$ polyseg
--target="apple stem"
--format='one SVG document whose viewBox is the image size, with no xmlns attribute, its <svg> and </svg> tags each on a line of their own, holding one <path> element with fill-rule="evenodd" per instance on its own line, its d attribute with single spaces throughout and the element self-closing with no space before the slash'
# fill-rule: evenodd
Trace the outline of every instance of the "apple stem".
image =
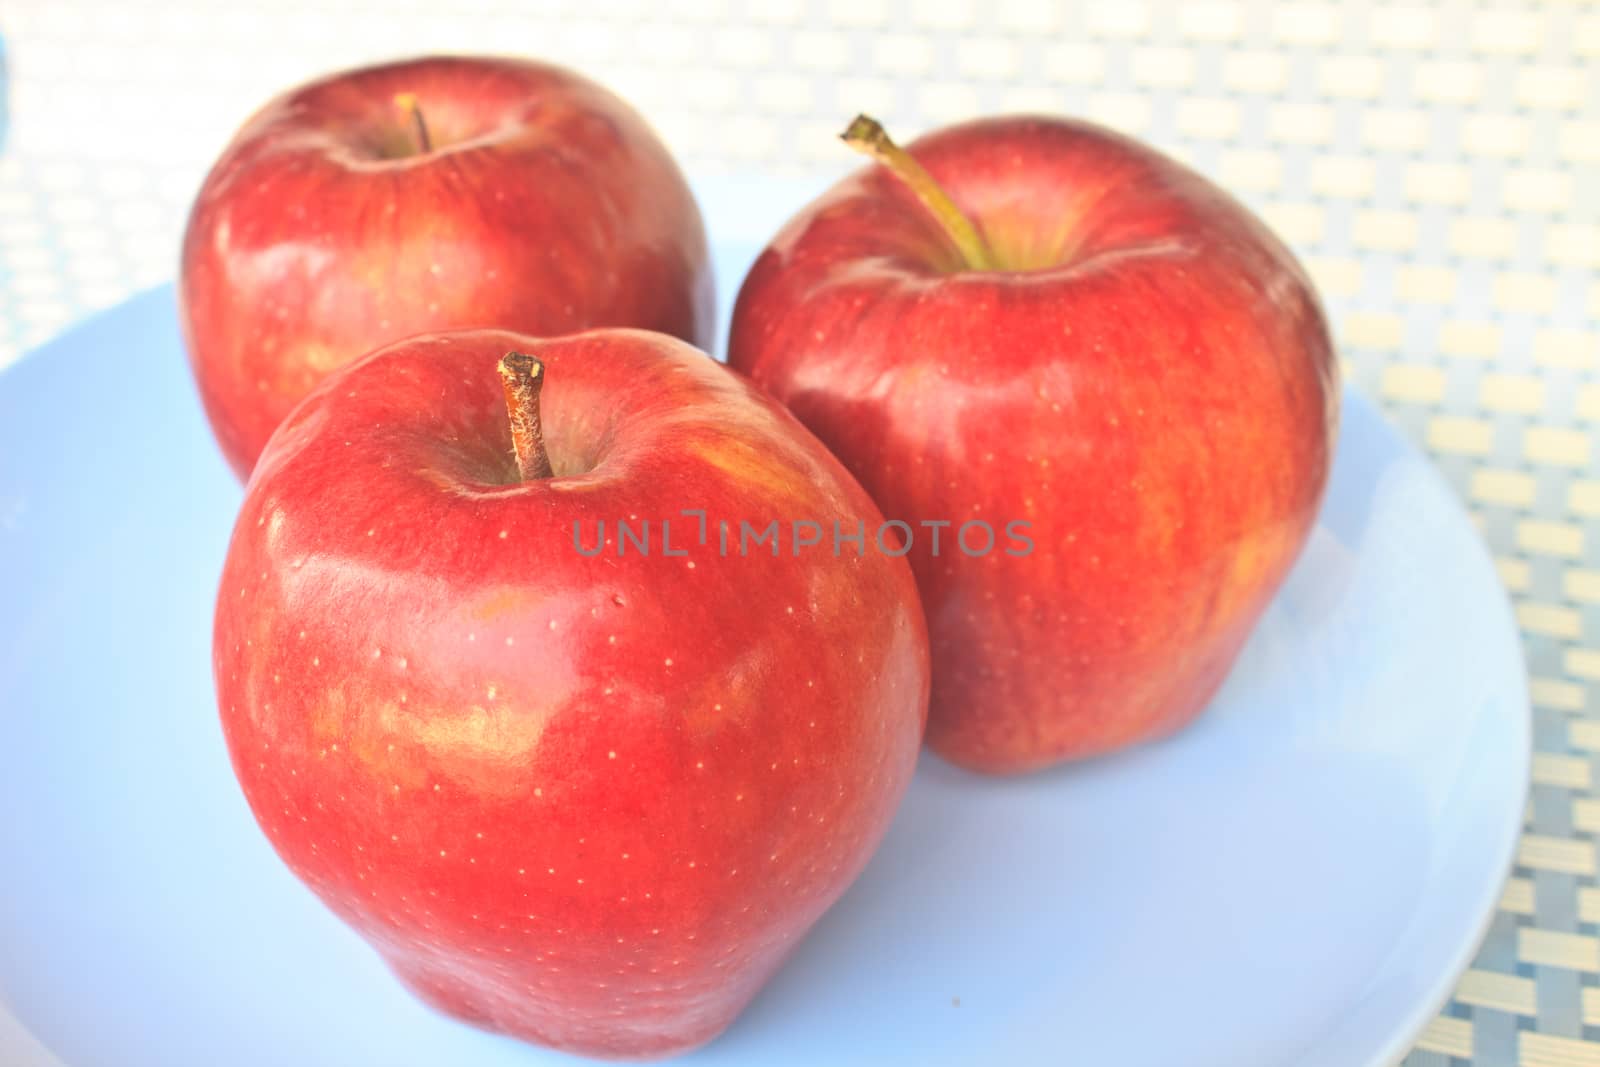
<svg viewBox="0 0 1600 1067">
<path fill-rule="evenodd" d="M 414 93 L 403 92 L 395 95 L 393 99 L 395 105 L 408 115 L 414 137 L 420 154 L 427 154 L 433 151 L 433 144 L 419 103 Z"/>
<path fill-rule="evenodd" d="M 913 156 L 894 142 L 877 120 L 863 114 L 856 117 L 840 136 L 847 145 L 879 162 L 910 189 L 940 224 L 957 248 L 970 268 L 978 270 L 995 270 L 993 255 L 980 232 L 949 195 Z"/>
<path fill-rule="evenodd" d="M 522 482 L 554 477 L 543 440 L 539 400 L 544 377 L 544 364 L 537 358 L 528 354 L 513 351 L 505 354 L 499 361 L 498 370 L 502 380 L 517 466 Z"/>
</svg>

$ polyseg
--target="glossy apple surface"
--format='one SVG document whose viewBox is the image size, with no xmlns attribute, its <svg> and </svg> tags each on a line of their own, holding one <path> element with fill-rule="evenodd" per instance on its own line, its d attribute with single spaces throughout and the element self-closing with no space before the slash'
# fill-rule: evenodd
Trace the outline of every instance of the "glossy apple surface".
<svg viewBox="0 0 1600 1067">
<path fill-rule="evenodd" d="M 855 473 L 890 518 L 948 523 L 938 558 L 922 528 L 911 553 L 928 618 L 935 665 L 928 737 L 934 749 L 957 763 L 993 772 L 1022 772 L 1164 736 L 1193 719 L 1210 699 L 1307 537 L 1326 481 L 1337 425 L 1338 375 L 1323 314 L 1308 279 L 1285 248 L 1243 207 L 1194 172 L 1136 142 L 1082 122 L 1024 117 L 979 120 L 927 136 L 908 148 L 984 237 L 994 262 L 976 270 L 920 198 L 881 164 L 850 175 L 791 221 L 756 262 L 738 295 L 729 360 L 784 401 Z M 970 520 L 1029 523 L 1032 554 L 967 557 L 950 542 Z"/>
<path fill-rule="evenodd" d="M 627 104 L 594 83 L 556 66 L 512 59 L 434 57 L 361 69 L 315 81 L 273 100 L 244 125 L 211 171 L 193 207 L 183 245 L 179 292 L 185 338 L 202 398 L 223 452 L 243 479 L 278 422 L 329 371 L 388 342 L 425 331 L 488 326 L 552 336 L 596 326 L 629 326 L 662 331 L 706 347 L 712 327 L 712 280 L 702 219 L 680 170 L 650 128 Z M 429 151 L 420 142 L 411 105 L 422 118 Z"/>
<path fill-rule="evenodd" d="M 779 405 L 687 344 L 643 331 L 600 330 L 549 341 L 485 330 L 402 341 L 329 377 L 274 435 L 250 481 L 220 583 L 213 654 L 220 709 L 234 768 L 261 827 L 291 869 L 378 949 L 404 983 L 443 1012 L 525 1039 L 593 1056 L 654 1056 L 685 1050 L 719 1033 L 867 863 L 909 782 L 922 738 L 929 681 L 925 626 L 908 564 L 875 552 L 719 548 L 718 519 L 876 525 L 877 508 L 838 462 Z M 510 349 L 537 356 L 546 367 L 541 416 L 553 477 L 520 481 L 496 361 Z M 651 554 L 618 544 L 616 520 L 651 523 Z M 686 508 L 707 512 L 707 538 L 701 542 Z"/>
</svg>

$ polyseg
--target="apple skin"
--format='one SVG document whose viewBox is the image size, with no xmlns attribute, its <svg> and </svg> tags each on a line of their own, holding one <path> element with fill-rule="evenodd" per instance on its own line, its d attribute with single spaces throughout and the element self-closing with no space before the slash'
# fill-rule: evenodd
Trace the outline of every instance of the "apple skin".
<svg viewBox="0 0 1600 1067">
<path fill-rule="evenodd" d="M 921 745 L 930 679 L 925 625 L 908 563 L 876 552 L 718 555 L 717 518 L 882 522 L 872 500 L 817 440 L 770 398 L 687 344 L 640 330 L 599 330 L 548 341 L 488 330 L 426 336 L 397 343 L 327 378 L 275 433 L 249 483 L 220 582 L 213 667 L 232 765 L 261 827 L 290 868 L 378 950 L 409 989 L 445 1013 L 529 1041 L 598 1057 L 653 1057 L 690 1049 L 720 1032 L 866 865 L 907 786 Z M 555 478 L 519 484 L 496 361 L 511 348 L 544 361 L 543 424 Z M 592 548 L 594 521 L 633 517 L 672 520 L 672 556 L 576 552 L 573 522 Z M 697 544 L 696 520 L 676 521 L 684 507 L 708 512 L 708 544 Z"/>
<path fill-rule="evenodd" d="M 628 105 L 596 84 L 559 67 L 516 59 L 432 57 L 360 69 L 320 79 L 278 97 L 247 122 L 212 169 L 193 207 L 184 238 L 178 291 L 184 336 L 205 409 L 229 464 L 244 479 L 276 424 L 331 370 L 384 344 L 421 332 L 490 326 L 550 336 L 598 326 L 628 326 L 663 331 L 706 348 L 713 328 L 713 283 L 702 218 L 682 174 L 654 133 Z M 414 94 L 436 150 L 420 153 L 399 93 Z"/>
<path fill-rule="evenodd" d="M 1309 534 L 1327 478 L 1338 423 L 1339 376 L 1323 314 L 1308 279 L 1279 241 L 1241 205 L 1192 171 L 1134 141 L 1080 121 L 1005 116 L 949 127 L 907 147 L 986 236 L 1002 270 L 968 271 L 951 241 L 899 179 L 875 164 L 848 176 L 789 222 L 754 264 L 737 298 L 729 361 L 774 393 L 838 455 L 893 519 L 1031 523 L 1032 555 L 967 557 L 944 546 L 934 559 L 928 530 L 918 530 L 911 557 L 928 617 L 935 666 L 927 741 L 944 758 L 976 770 L 1012 774 L 1108 752 L 1175 732 L 1207 705 Z"/>
</svg>

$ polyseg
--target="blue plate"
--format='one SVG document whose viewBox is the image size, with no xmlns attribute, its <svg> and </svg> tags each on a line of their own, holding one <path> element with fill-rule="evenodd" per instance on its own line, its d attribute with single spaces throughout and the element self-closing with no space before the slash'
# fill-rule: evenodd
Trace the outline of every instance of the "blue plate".
<svg viewBox="0 0 1600 1067">
<path fill-rule="evenodd" d="M 1313 539 L 1217 701 L 1197 725 L 1169 742 L 1077 768 L 1006 782 L 972 777 L 927 756 L 887 840 L 865 874 L 726 1035 L 686 1062 L 743 1066 L 875 1064 L 1388 1065 L 1445 1000 L 1490 918 L 1517 839 L 1529 768 L 1529 718 L 1518 638 L 1487 553 L 1433 469 L 1351 393 L 1330 493 Z M 213 447 L 182 357 L 171 288 L 157 289 L 85 324 L 0 377 L 0 1063 L 62 1062 L 70 1067 L 522 1067 L 573 1060 L 472 1030 L 429 1012 L 403 992 L 369 949 L 285 871 L 260 835 L 232 778 L 212 700 L 208 649 L 213 592 L 240 492 Z M 755 248 L 721 247 L 719 278 L 729 291 Z"/>
</svg>

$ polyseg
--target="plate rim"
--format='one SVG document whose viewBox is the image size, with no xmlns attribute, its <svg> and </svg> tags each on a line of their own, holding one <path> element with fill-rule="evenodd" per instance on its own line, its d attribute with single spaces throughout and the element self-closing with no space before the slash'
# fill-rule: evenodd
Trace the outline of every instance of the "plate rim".
<svg viewBox="0 0 1600 1067">
<path fill-rule="evenodd" d="M 1473 906 L 1479 917 L 1459 941 L 1447 967 L 1436 975 L 1425 997 L 1419 999 L 1406 1022 L 1377 1053 L 1366 1067 L 1398 1067 L 1443 1008 L 1451 1002 L 1460 979 L 1467 972 L 1495 922 L 1503 892 L 1515 870 L 1523 823 L 1523 814 L 1532 791 L 1533 719 L 1527 660 L 1508 590 L 1496 577 L 1496 609 L 1521 687 L 1515 693 L 1512 706 L 1507 710 L 1515 736 L 1514 767 L 1519 784 L 1515 804 L 1506 806 L 1498 849 L 1497 877 L 1490 880 Z M 1380 418 L 1383 430 L 1425 463 L 1428 475 L 1447 493 L 1448 503 L 1460 523 L 1473 532 L 1474 549 L 1493 575 L 1493 558 L 1486 542 L 1473 524 L 1462 501 L 1429 455 L 1401 434 L 1370 399 L 1358 393 Z"/>
</svg>

